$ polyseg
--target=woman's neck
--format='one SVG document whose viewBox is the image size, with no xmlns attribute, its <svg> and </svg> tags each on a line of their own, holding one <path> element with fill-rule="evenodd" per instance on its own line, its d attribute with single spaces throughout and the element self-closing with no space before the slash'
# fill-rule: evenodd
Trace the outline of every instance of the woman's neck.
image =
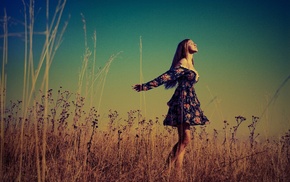
<svg viewBox="0 0 290 182">
<path fill-rule="evenodd" d="M 192 65 L 193 67 L 193 61 L 192 63 L 193 58 L 193 54 L 188 54 L 186 57 L 186 58 L 188 62 L 188 64 Z"/>
</svg>

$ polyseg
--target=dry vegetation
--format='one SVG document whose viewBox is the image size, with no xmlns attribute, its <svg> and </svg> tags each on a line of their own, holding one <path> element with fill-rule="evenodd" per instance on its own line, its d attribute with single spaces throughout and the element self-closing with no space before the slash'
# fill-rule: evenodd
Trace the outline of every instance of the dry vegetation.
<svg viewBox="0 0 290 182">
<path fill-rule="evenodd" d="M 37 102 L 35 106 L 29 109 L 27 119 L 21 118 L 21 102 L 11 103 L 6 111 L 5 128 L 4 159 L 3 163 L 4 181 L 15 181 L 19 172 L 20 126 L 24 122 L 23 156 L 22 181 L 38 181 L 37 165 L 41 166 L 39 170 L 46 173 L 45 181 L 175 181 L 173 172 L 170 176 L 163 172 L 166 158 L 171 148 L 177 139 L 177 131 L 170 127 L 163 128 L 158 117 L 153 120 L 144 120 L 139 111 L 130 111 L 125 119 L 120 117 L 117 111 L 110 111 L 107 120 L 99 121 L 100 117 L 95 109 L 83 110 L 84 99 L 77 103 L 72 100 L 72 92 L 59 90 L 54 98 L 51 90 L 43 98 L 47 97 L 49 101 L 49 112 L 46 118 L 44 114 L 44 101 Z M 286 133 L 280 140 L 267 141 L 259 143 L 255 141 L 255 133 L 249 133 L 249 139 L 242 141 L 236 138 L 235 134 L 245 118 L 236 116 L 237 125 L 232 127 L 225 120 L 223 130 L 219 134 L 216 130 L 209 132 L 205 126 L 198 129 L 192 128 L 192 140 L 185 157 L 183 176 L 183 181 L 286 181 L 290 179 L 289 169 L 290 165 L 290 132 Z M 47 131 L 45 140 L 40 140 L 43 136 L 44 122 L 47 122 Z M 107 122 L 107 129 L 98 129 L 100 122 Z M 41 164 L 44 153 L 46 157 L 45 169 Z M 72 126 L 73 119 L 76 115 L 80 115 L 77 122 Z M 252 117 L 252 123 L 249 127 L 253 127 L 258 118 Z M 47 142 L 45 152 L 42 146 L 43 141 Z"/>
<path fill-rule="evenodd" d="M 50 66 L 67 24 L 59 31 L 60 20 L 66 1 L 60 1 L 55 10 L 55 14 L 50 18 L 47 10 L 46 30 L 41 33 L 45 38 L 43 50 L 38 62 L 38 67 L 34 69 L 35 62 L 33 52 L 34 0 L 27 4 L 23 1 L 25 18 L 24 23 L 24 33 L 20 35 L 25 39 L 24 73 L 23 80 L 23 96 L 21 101 L 14 101 L 6 102 L 6 78 L 5 65 L 8 61 L 8 37 L 13 35 L 8 32 L 7 23 L 9 19 L 5 13 L 3 20 L 3 56 L 1 75 L 1 91 L 0 95 L 1 115 L 1 127 L 0 180 L 5 181 L 175 181 L 179 180 L 184 181 L 289 181 L 290 155 L 290 131 L 278 140 L 269 140 L 257 143 L 255 129 L 260 118 L 253 116 L 249 129 L 249 139 L 238 139 L 236 134 L 240 126 L 244 124 L 245 117 L 239 116 L 235 118 L 238 123 L 234 126 L 230 126 L 227 121 L 220 121 L 224 126 L 222 131 L 210 131 L 205 127 L 192 128 L 192 141 L 187 149 L 182 177 L 177 180 L 174 171 L 170 174 L 164 173 L 165 162 L 168 154 L 177 139 L 177 132 L 174 128 L 162 126 L 162 118 L 156 118 L 152 120 L 145 119 L 139 110 L 128 111 L 127 117 L 121 117 L 117 111 L 109 111 L 108 116 L 100 116 L 98 112 L 107 73 L 110 65 L 116 56 L 112 56 L 102 70 L 88 70 L 88 64 L 95 68 L 95 54 L 96 42 L 94 42 L 94 50 L 91 52 L 86 43 L 86 30 L 85 21 L 83 17 L 85 37 L 85 52 L 76 93 L 64 90 L 60 86 L 59 90 L 53 90 L 48 87 Z M 97 86 L 101 91 L 98 108 L 93 107 L 92 99 Z M 100 129 L 99 125 L 106 125 L 105 129 Z M 36 88 L 37 83 L 42 83 L 40 88 Z M 96 41 L 95 33 L 92 40 Z M 42 74 L 43 80 L 39 80 Z"/>
</svg>

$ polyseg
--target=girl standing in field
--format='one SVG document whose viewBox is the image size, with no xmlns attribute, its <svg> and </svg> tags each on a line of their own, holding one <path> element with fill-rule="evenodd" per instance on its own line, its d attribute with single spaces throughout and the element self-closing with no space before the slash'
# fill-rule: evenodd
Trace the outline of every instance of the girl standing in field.
<svg viewBox="0 0 290 182">
<path fill-rule="evenodd" d="M 169 107 L 167 115 L 163 123 L 165 125 L 177 127 L 179 139 L 173 148 L 167 160 L 169 169 L 170 171 L 172 164 L 176 163 L 175 166 L 178 171 L 181 171 L 182 167 L 183 160 L 185 152 L 185 148 L 189 143 L 191 139 L 190 132 L 190 126 L 199 125 L 206 125 L 209 121 L 202 111 L 200 107 L 200 103 L 195 92 L 194 85 L 198 82 L 199 76 L 198 72 L 195 70 L 193 57 L 194 53 L 198 52 L 197 45 L 193 41 L 189 39 L 185 39 L 178 44 L 172 63 L 170 70 L 161 75 L 153 80 L 143 84 L 137 84 L 133 86 L 133 89 L 137 91 L 147 91 L 154 88 L 164 84 L 166 89 L 172 88 L 177 85 L 176 89 L 172 97 L 167 104 Z"/>
</svg>

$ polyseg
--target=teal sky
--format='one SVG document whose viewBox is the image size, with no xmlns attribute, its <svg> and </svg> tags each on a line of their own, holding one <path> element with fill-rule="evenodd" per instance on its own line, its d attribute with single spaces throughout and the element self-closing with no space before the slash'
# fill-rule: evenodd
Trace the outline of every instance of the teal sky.
<svg viewBox="0 0 290 182">
<path fill-rule="evenodd" d="M 50 87 L 56 89 L 60 86 L 73 92 L 77 90 L 78 77 L 85 49 L 83 25 L 81 13 L 85 16 L 89 46 L 93 51 L 93 42 L 91 38 L 94 32 L 97 31 L 97 67 L 103 67 L 111 55 L 123 51 L 113 62 L 108 73 L 100 112 L 105 116 L 109 109 L 117 110 L 125 116 L 127 111 L 140 108 L 140 94 L 132 91 L 131 86 L 139 81 L 139 55 L 139 44 L 140 36 L 142 37 L 143 69 L 144 81 L 150 81 L 169 69 L 177 45 L 182 39 L 189 38 L 197 43 L 199 51 L 195 56 L 196 68 L 201 76 L 199 82 L 196 86 L 196 91 L 205 113 L 212 122 L 211 127 L 221 129 L 223 125 L 223 119 L 235 124 L 234 117 L 238 115 L 246 116 L 247 120 L 243 132 L 248 135 L 247 127 L 250 123 L 252 115 L 260 116 L 267 107 L 267 112 L 260 121 L 258 128 L 261 133 L 268 135 L 281 135 L 290 128 L 290 96 L 290 83 L 289 79 L 290 71 L 290 2 L 285 0 L 230 1 L 226 0 L 200 1 L 164 1 L 86 1 L 68 0 L 62 18 L 62 22 L 68 21 L 68 26 L 64 34 L 62 44 L 58 50 L 50 71 Z M 9 100 L 21 99 L 23 70 L 23 52 L 24 48 L 23 37 L 9 37 L 9 59 L 6 67 L 8 82 L 7 87 Z M 146 108 L 146 113 L 148 118 L 162 117 L 167 111 L 166 103 L 170 98 L 174 90 L 166 90 L 161 87 L 145 93 L 146 102 L 142 102 L 142 109 Z M 1 20 L 5 7 L 9 18 L 9 32 L 23 32 L 23 28 L 19 22 L 23 21 L 23 6 L 21 0 L 13 0 L 15 3 L 5 0 L 1 4 Z M 43 31 L 45 26 L 45 5 L 37 2 L 36 6 L 37 12 L 35 26 L 35 31 Z M 44 40 L 40 35 L 35 35 L 35 57 L 36 61 Z M 268 105 L 278 89 L 278 96 Z M 96 106 L 99 99 L 97 95 L 95 100 Z M 2 42 L 0 46 L 2 55 L 3 47 Z M 1 28 L 1 36 L 4 30 Z M 4 42 L 2 36 L 0 41 Z"/>
</svg>

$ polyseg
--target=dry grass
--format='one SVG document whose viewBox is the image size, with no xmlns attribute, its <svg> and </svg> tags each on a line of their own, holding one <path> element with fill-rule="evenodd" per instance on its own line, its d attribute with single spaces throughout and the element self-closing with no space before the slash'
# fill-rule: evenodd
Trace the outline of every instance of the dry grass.
<svg viewBox="0 0 290 182">
<path fill-rule="evenodd" d="M 119 116 L 118 111 L 110 111 L 106 121 L 99 121 L 100 117 L 94 107 L 87 112 L 81 108 L 78 122 L 71 126 L 76 106 L 84 104 L 84 98 L 78 105 L 72 98 L 73 94 L 68 91 L 58 91 L 54 98 L 52 89 L 48 91 L 48 96 L 43 95 L 43 102 L 47 98 L 49 102 L 48 117 L 44 118 L 44 104 L 41 100 L 34 107 L 30 108 L 28 118 L 24 120 L 19 116 L 22 102 L 10 103 L 10 107 L 6 110 L 5 127 L 4 159 L 3 163 L 4 181 L 13 181 L 17 179 L 20 155 L 19 150 L 20 142 L 20 122 L 24 122 L 24 126 L 22 177 L 22 181 L 36 181 L 38 177 L 36 168 L 37 156 L 41 160 L 45 154 L 46 160 L 45 181 L 176 181 L 174 171 L 170 176 L 163 172 L 166 158 L 171 148 L 177 139 L 177 131 L 173 128 L 161 126 L 160 119 L 138 121 L 137 117 L 142 118 L 140 111 L 130 111 L 125 119 Z M 249 132 L 249 139 L 241 140 L 236 138 L 235 134 L 245 118 L 237 116 L 237 125 L 232 127 L 225 121 L 222 133 L 207 131 L 207 127 L 192 128 L 192 141 L 188 148 L 185 158 L 183 174 L 183 181 L 286 181 L 290 179 L 289 169 L 290 165 L 290 131 L 279 140 L 259 142 L 255 141 L 255 134 Z M 43 155 L 42 139 L 36 142 L 36 138 L 43 138 L 43 128 L 44 122 L 47 122 L 46 145 L 46 151 Z M 106 129 L 98 129 L 100 122 L 108 122 Z M 37 114 L 37 118 L 32 117 L 34 110 Z M 33 132 L 33 128 L 37 128 L 37 132 Z M 253 123 L 258 118 L 253 117 Z"/>
</svg>

